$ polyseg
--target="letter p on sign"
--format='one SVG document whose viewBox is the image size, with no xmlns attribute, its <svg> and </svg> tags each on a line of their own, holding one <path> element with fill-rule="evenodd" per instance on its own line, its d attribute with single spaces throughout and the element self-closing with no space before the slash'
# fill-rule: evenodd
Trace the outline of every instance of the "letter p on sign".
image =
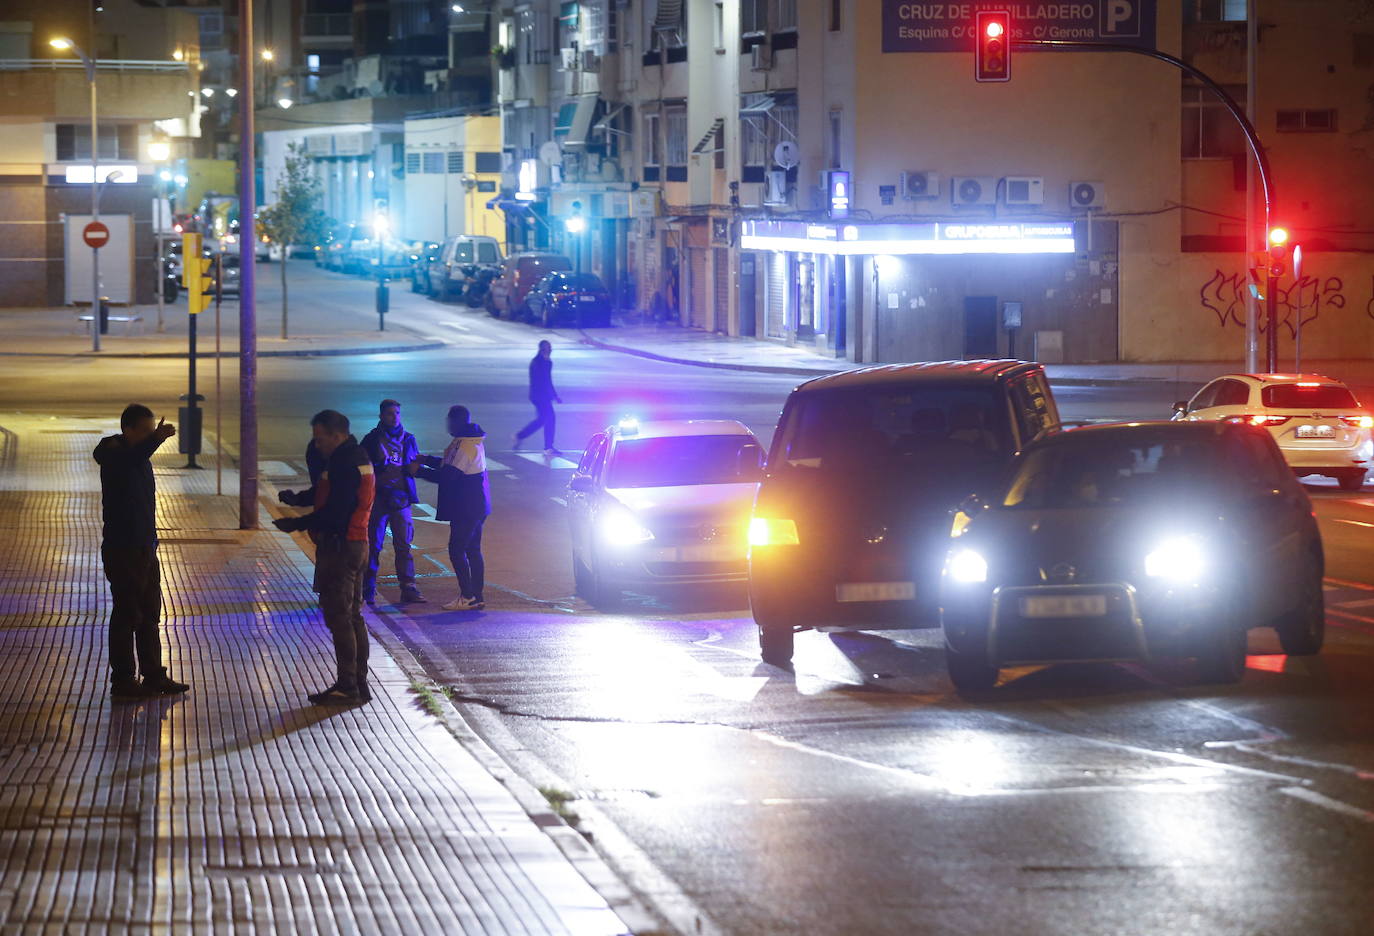
<svg viewBox="0 0 1374 936">
<path fill-rule="evenodd" d="M 1134 0 L 1103 0 L 1101 10 L 1102 21 L 1101 28 L 1104 35 L 1115 37 L 1140 37 L 1140 26 L 1138 14 Z"/>
</svg>

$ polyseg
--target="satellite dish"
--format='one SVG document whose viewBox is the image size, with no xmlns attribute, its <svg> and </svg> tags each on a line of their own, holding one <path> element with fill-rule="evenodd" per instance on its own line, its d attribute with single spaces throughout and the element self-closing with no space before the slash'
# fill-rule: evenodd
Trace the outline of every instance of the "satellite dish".
<svg viewBox="0 0 1374 936">
<path fill-rule="evenodd" d="M 540 147 L 539 154 L 539 158 L 545 165 L 550 167 L 561 164 L 562 160 L 562 150 L 559 143 L 551 140 L 546 142 Z"/>
<path fill-rule="evenodd" d="M 778 143 L 775 147 L 773 153 L 775 164 L 785 169 L 791 169 L 797 166 L 800 159 L 799 146 L 793 141 L 785 140 Z"/>
</svg>

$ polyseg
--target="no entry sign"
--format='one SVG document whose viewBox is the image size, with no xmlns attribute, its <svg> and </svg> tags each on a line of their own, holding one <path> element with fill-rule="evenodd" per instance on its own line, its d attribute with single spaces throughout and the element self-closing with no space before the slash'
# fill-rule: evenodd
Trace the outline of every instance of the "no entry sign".
<svg viewBox="0 0 1374 936">
<path fill-rule="evenodd" d="M 83 228 L 82 237 L 87 246 L 97 249 L 106 245 L 110 237 L 110 230 L 105 224 L 99 221 L 91 221 Z"/>
</svg>

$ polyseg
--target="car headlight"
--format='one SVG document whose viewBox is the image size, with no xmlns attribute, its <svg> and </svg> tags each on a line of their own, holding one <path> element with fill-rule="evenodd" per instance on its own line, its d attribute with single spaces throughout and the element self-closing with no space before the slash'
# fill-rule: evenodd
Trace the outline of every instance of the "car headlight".
<svg viewBox="0 0 1374 936">
<path fill-rule="evenodd" d="M 602 538 L 608 545 L 624 547 L 641 544 L 653 539 L 653 533 L 642 525 L 632 512 L 622 505 L 616 505 L 605 512 L 600 518 L 599 529 Z"/>
<path fill-rule="evenodd" d="M 799 545 L 799 538 L 796 525 L 793 520 L 784 518 L 770 518 L 754 516 L 750 521 L 748 534 L 749 546 L 756 547 L 783 545 Z"/>
<path fill-rule="evenodd" d="M 946 567 L 946 573 L 951 580 L 963 584 L 976 584 L 986 582 L 988 574 L 988 565 L 986 559 L 979 553 L 971 549 L 959 549 L 950 554 Z"/>
<path fill-rule="evenodd" d="M 1144 566 L 1146 574 L 1151 577 L 1178 582 L 1196 582 L 1206 571 L 1208 564 L 1206 553 L 1202 546 L 1195 538 L 1177 537 L 1163 541 L 1145 557 Z"/>
</svg>

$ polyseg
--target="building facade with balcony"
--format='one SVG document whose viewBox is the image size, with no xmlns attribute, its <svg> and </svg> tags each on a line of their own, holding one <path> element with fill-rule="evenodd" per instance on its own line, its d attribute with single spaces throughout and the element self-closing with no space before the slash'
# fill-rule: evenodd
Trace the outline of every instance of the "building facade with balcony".
<svg viewBox="0 0 1374 936">
<path fill-rule="evenodd" d="M 51 48 L 50 39 L 66 36 L 96 58 L 98 178 L 102 179 L 100 213 L 116 234 L 102 258 L 102 293 L 120 301 L 154 302 L 157 275 L 154 211 L 162 168 L 148 148 L 154 139 L 168 143 L 168 156 L 198 130 L 197 19 L 189 12 L 145 8 L 129 0 L 107 0 L 91 35 L 91 11 L 86 3 L 12 0 L 0 25 L 0 182 L 0 306 L 57 306 L 90 299 L 90 280 L 73 275 L 76 264 L 88 262 L 87 251 L 71 252 L 77 232 L 67 228 L 89 217 L 92 184 L 89 85 L 83 64 L 73 55 Z"/>
</svg>

